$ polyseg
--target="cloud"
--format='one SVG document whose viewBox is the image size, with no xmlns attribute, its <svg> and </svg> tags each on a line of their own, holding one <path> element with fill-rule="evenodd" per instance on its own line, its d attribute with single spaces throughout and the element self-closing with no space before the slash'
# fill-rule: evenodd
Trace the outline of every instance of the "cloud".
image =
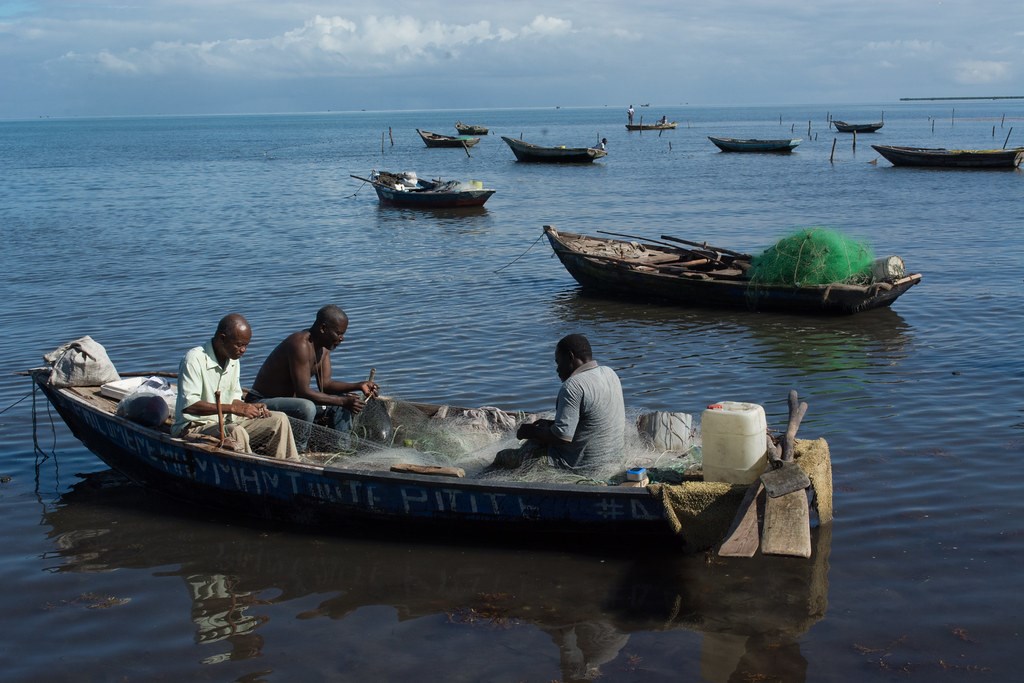
<svg viewBox="0 0 1024 683">
<path fill-rule="evenodd" d="M 1006 82 L 1010 80 L 1012 74 L 1011 65 L 1007 62 L 971 60 L 962 62 L 954 65 L 953 74 L 954 81 L 963 85 L 977 85 Z"/>
<path fill-rule="evenodd" d="M 119 52 L 107 48 L 92 54 L 68 52 L 61 61 L 86 66 L 99 72 L 139 75 L 165 73 L 174 70 L 200 72 L 209 75 L 249 72 L 267 77 L 334 75 L 341 66 L 348 69 L 350 75 L 368 75 L 412 69 L 424 70 L 459 57 L 463 52 L 489 43 L 496 44 L 522 40 L 551 40 L 573 31 L 571 21 L 543 15 L 520 27 L 495 29 L 485 20 L 462 24 L 420 20 L 410 16 L 368 16 L 359 23 L 344 17 L 318 15 L 301 26 L 267 38 L 228 39 L 199 42 L 155 42 L 146 47 L 125 49 Z"/>
</svg>

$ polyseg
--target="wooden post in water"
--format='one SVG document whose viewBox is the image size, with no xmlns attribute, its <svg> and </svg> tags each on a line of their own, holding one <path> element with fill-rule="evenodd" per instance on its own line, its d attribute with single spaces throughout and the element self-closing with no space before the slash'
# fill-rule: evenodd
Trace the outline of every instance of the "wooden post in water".
<svg viewBox="0 0 1024 683">
<path fill-rule="evenodd" d="M 1005 123 L 1005 113 L 1004 113 L 1001 118 L 1001 121 L 1000 128 L 1003 128 Z"/>
<path fill-rule="evenodd" d="M 1003 149 L 1005 149 L 1009 138 L 1012 133 L 1013 129 L 1012 125 L 1008 132 L 1003 144 Z"/>
<path fill-rule="evenodd" d="M 935 119 L 932 119 L 931 122 L 931 132 L 934 133 Z"/>
<path fill-rule="evenodd" d="M 855 130 L 853 131 L 852 142 L 852 151 L 854 152 L 856 151 L 857 141 L 857 131 Z"/>
<path fill-rule="evenodd" d="M 955 108 L 953 108 L 951 114 L 951 126 L 956 124 L 955 123 Z"/>
<path fill-rule="evenodd" d="M 834 155 L 835 148 L 837 143 L 837 138 L 834 138 L 832 148 L 830 155 L 830 163 L 833 163 Z"/>
<path fill-rule="evenodd" d="M 382 130 L 381 139 L 381 152 L 383 156 L 385 149 L 384 140 L 385 142 L 385 135 L 383 131 Z"/>
<path fill-rule="evenodd" d="M 394 140 L 393 135 L 392 128 L 390 125 L 388 129 L 388 134 L 391 144 L 392 148 L 394 145 Z"/>
<path fill-rule="evenodd" d="M 811 135 L 811 122 L 809 119 L 808 124 L 808 129 L 807 135 L 809 139 Z"/>
</svg>

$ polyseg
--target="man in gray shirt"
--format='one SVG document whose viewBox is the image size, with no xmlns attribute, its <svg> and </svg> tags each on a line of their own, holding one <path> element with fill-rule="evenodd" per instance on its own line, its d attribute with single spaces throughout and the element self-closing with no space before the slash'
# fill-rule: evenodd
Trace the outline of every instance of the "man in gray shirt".
<svg viewBox="0 0 1024 683">
<path fill-rule="evenodd" d="M 593 360 L 591 346 L 583 334 L 571 334 L 561 339 L 556 346 L 555 356 L 558 375 L 563 382 L 556 401 L 556 412 L 554 420 L 542 419 L 521 425 L 517 431 L 516 437 L 534 442 L 518 450 L 520 457 L 515 457 L 508 451 L 501 451 L 495 461 L 495 467 L 516 467 L 531 455 L 540 456 L 546 448 L 549 463 L 564 468 L 577 468 L 609 457 L 622 457 L 624 445 L 625 409 L 620 381 L 613 369 L 599 365 Z"/>
</svg>

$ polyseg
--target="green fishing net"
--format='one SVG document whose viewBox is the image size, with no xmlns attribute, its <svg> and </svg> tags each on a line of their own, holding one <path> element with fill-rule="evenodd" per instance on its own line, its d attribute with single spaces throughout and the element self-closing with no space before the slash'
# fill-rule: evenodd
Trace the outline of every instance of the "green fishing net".
<svg viewBox="0 0 1024 683">
<path fill-rule="evenodd" d="M 875 256 L 868 245 L 851 239 L 834 230 L 821 227 L 810 227 L 784 238 L 754 258 L 748 275 L 751 284 L 822 285 L 844 282 L 867 281 L 870 277 L 870 269 Z"/>
</svg>

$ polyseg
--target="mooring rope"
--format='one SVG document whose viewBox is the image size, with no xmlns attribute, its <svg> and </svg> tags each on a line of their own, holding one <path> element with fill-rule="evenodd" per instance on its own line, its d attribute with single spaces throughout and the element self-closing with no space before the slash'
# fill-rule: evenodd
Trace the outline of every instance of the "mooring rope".
<svg viewBox="0 0 1024 683">
<path fill-rule="evenodd" d="M 525 256 L 541 239 L 545 237 L 545 235 L 543 232 L 528 248 L 525 252 L 504 266 L 494 271 L 495 274 L 498 273 L 519 260 Z"/>
</svg>

